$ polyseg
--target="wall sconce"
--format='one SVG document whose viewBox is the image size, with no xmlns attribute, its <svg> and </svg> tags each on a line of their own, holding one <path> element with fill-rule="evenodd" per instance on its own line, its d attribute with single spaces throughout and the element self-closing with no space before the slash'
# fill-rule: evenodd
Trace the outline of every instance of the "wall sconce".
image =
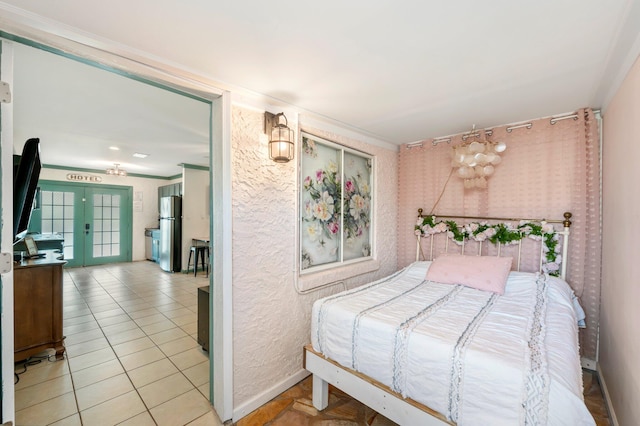
<svg viewBox="0 0 640 426">
<path fill-rule="evenodd" d="M 106 169 L 106 174 L 109 175 L 119 176 L 123 177 L 128 175 L 127 174 L 126 170 L 119 168 L 119 163 L 114 163 L 115 168 L 110 168 Z"/>
<path fill-rule="evenodd" d="M 480 140 L 469 141 L 458 146 L 452 147 L 452 167 L 457 169 L 457 175 L 464 180 L 464 189 L 483 188 L 487 188 L 487 178 L 494 173 L 495 166 L 501 162 L 500 154 L 507 148 L 505 142 L 493 142 L 486 139 L 486 133 L 484 130 L 476 132 L 474 124 L 472 132 L 463 135 L 463 140 L 480 138 Z"/>
<path fill-rule="evenodd" d="M 294 158 L 294 131 L 288 127 L 288 123 L 284 113 L 272 114 L 265 111 L 265 133 L 269 135 L 269 141 L 268 146 L 270 159 L 279 163 L 286 163 Z"/>
</svg>

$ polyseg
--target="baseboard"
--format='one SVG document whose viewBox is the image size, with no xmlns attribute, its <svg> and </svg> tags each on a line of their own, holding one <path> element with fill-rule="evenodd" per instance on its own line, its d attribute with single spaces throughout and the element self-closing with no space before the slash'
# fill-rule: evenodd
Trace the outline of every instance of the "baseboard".
<svg viewBox="0 0 640 426">
<path fill-rule="evenodd" d="M 310 375 L 309 371 L 302 369 L 284 380 L 278 383 L 269 389 L 246 402 L 234 408 L 233 413 L 233 421 L 234 423 L 268 402 Z"/>
<path fill-rule="evenodd" d="M 598 376 L 598 378 L 608 412 L 611 422 L 612 426 L 618 426 L 619 424 L 612 406 L 610 396 L 606 385 L 606 381 L 604 376 L 601 371 L 599 363 L 597 363 L 596 369 Z"/>
</svg>

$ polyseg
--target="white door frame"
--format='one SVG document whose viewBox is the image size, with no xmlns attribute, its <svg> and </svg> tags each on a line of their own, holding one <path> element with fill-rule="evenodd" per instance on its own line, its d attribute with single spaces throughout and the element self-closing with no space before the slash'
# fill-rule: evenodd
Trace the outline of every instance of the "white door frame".
<svg viewBox="0 0 640 426">
<path fill-rule="evenodd" d="M 210 332 L 212 336 L 210 395 L 216 412 L 223 422 L 232 418 L 233 408 L 232 282 L 231 201 L 231 94 L 214 86 L 203 77 L 195 76 L 166 63 L 144 56 L 139 52 L 92 35 L 73 31 L 68 28 L 25 13 L 10 6 L 0 4 L 0 31 L 20 39 L 31 41 L 109 66 L 133 75 L 209 99 L 212 103 L 210 150 L 211 182 L 211 221 L 213 254 L 212 259 L 213 272 L 210 276 L 211 295 L 213 300 Z M 13 312 L 12 275 L 3 277 L 4 287 L 11 287 L 10 292 L 3 288 L 2 301 L 12 301 L 3 312 L 11 318 L 11 327 L 6 321 L 2 321 L 2 360 L 3 378 L 5 368 L 10 371 L 9 377 L 13 378 Z M 2 171 L 3 207 L 8 194 L 12 194 L 12 184 L 6 193 L 4 187 L 7 180 L 12 183 L 12 179 L 4 165 L 5 143 L 11 160 L 13 136 L 7 138 L 10 142 L 2 142 L 3 167 Z M 15 414 L 14 390 L 12 384 L 5 387 L 8 395 L 2 421 L 14 420 Z M 5 251 L 5 238 L 12 239 L 3 232 L 2 237 L 2 251 Z M 5 339 L 10 339 L 10 347 L 5 347 Z M 10 209 L 3 208 L 5 215 Z"/>
<path fill-rule="evenodd" d="M 0 248 L 2 253 L 13 253 L 13 227 L 11 226 L 13 219 L 13 110 L 12 103 L 1 103 L 0 108 L 0 144 L 1 180 L 2 184 L 1 193 L 2 222 Z M 2 298 L 1 314 L 2 334 L 1 371 L 2 387 L 2 423 L 15 418 L 14 372 L 14 344 L 13 295 L 13 270 L 1 276 Z M 0 72 L 0 79 L 13 87 L 13 46 L 11 42 L 1 41 Z"/>
</svg>

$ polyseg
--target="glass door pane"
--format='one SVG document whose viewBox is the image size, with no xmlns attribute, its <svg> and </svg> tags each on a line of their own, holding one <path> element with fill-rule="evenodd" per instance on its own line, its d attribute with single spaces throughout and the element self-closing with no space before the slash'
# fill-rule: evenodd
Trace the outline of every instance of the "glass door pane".
<svg viewBox="0 0 640 426">
<path fill-rule="evenodd" d="M 93 257 L 120 256 L 120 212 L 119 207 L 121 203 L 121 196 L 118 194 L 93 194 Z"/>
<path fill-rule="evenodd" d="M 43 234 L 58 233 L 62 235 L 64 239 L 64 258 L 68 260 L 74 259 L 74 222 L 75 214 L 74 210 L 76 195 L 74 191 L 51 191 L 42 189 L 41 193 L 42 207 L 42 220 L 41 231 Z"/>
<path fill-rule="evenodd" d="M 129 229 L 131 221 L 131 200 L 129 189 L 92 187 L 87 189 L 86 196 L 87 201 L 85 207 L 85 265 L 91 265 L 131 260 L 129 251 L 130 241 Z"/>
<path fill-rule="evenodd" d="M 82 223 L 84 208 L 84 187 L 80 185 L 70 185 L 65 182 L 47 181 L 40 181 L 40 203 L 39 230 L 43 235 L 50 234 L 59 234 L 64 238 L 63 253 L 68 266 L 82 266 L 84 261 L 84 243 Z"/>
</svg>

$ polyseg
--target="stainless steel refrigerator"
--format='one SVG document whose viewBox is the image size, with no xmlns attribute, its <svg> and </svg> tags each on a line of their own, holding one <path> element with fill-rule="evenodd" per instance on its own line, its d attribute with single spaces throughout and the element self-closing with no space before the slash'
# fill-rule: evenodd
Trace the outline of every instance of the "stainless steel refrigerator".
<svg viewBox="0 0 640 426">
<path fill-rule="evenodd" d="M 160 265 L 163 270 L 169 272 L 180 272 L 181 268 L 181 257 L 182 235 L 181 228 L 182 210 L 181 205 L 182 200 L 180 196 L 161 197 L 160 210 Z"/>
</svg>

